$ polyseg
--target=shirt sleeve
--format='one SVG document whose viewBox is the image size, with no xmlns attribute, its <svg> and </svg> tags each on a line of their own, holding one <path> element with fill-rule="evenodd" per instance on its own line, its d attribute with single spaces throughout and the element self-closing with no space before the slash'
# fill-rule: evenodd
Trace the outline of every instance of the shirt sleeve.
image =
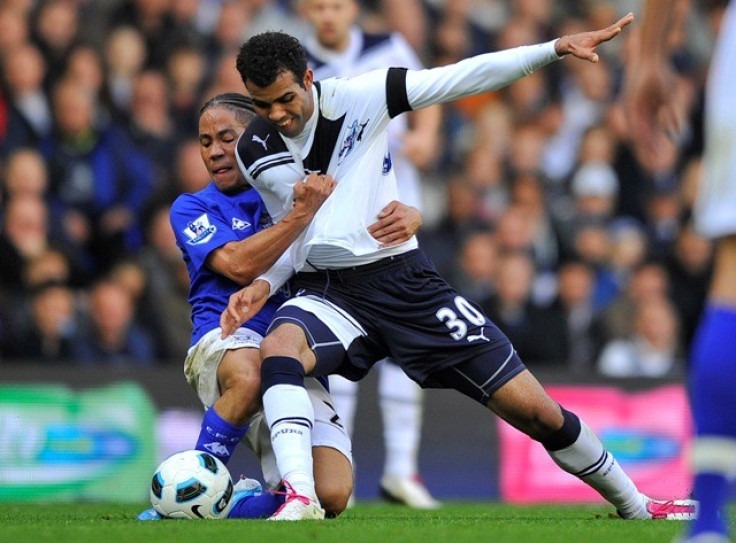
<svg viewBox="0 0 736 543">
<path fill-rule="evenodd" d="M 269 297 L 273 296 L 289 279 L 292 275 L 294 271 L 291 260 L 291 246 L 285 253 L 277 260 L 271 268 L 255 279 L 258 280 L 263 280 L 269 283 L 270 287 Z"/>
<path fill-rule="evenodd" d="M 411 71 L 403 70 L 403 75 L 395 69 L 390 70 L 387 80 L 387 96 L 398 104 L 394 109 L 389 108 L 390 114 L 394 115 L 403 107 L 417 110 L 434 104 L 453 101 L 468 96 L 497 90 L 508 85 L 542 67 L 562 58 L 554 51 L 555 40 L 541 44 L 518 47 L 497 52 L 478 55 L 453 64 L 427 70 Z M 402 106 L 402 97 L 399 92 L 402 77 L 405 85 L 405 102 Z"/>
<path fill-rule="evenodd" d="M 179 246 L 198 271 L 203 267 L 209 254 L 213 251 L 232 241 L 239 241 L 230 225 L 220 213 L 206 205 L 206 202 L 189 194 L 184 194 L 177 199 L 172 206 L 170 214 L 170 221 Z"/>
</svg>

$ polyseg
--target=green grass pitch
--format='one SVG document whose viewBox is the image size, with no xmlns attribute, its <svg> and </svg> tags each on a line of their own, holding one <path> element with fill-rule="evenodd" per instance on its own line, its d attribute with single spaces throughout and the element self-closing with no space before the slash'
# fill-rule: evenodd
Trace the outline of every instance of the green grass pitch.
<svg viewBox="0 0 736 543">
<path fill-rule="evenodd" d="M 0 542 L 147 543 L 230 542 L 247 543 L 283 541 L 288 543 L 315 542 L 323 543 L 398 542 L 423 543 L 446 542 L 561 543 L 594 542 L 612 543 L 671 542 L 684 526 L 681 522 L 624 521 L 614 517 L 610 507 L 600 506 L 547 505 L 517 506 L 494 503 L 448 502 L 441 510 L 428 512 L 374 502 L 363 502 L 349 510 L 338 519 L 321 522 L 277 523 L 255 520 L 137 522 L 134 517 L 147 505 L 91 504 L 48 505 L 8 504 L 0 505 Z"/>
</svg>

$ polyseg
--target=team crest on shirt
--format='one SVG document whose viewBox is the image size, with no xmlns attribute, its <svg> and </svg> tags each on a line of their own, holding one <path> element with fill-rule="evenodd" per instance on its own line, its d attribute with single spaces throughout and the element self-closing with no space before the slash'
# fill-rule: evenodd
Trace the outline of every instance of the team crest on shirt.
<svg viewBox="0 0 736 543">
<path fill-rule="evenodd" d="M 234 217 L 232 217 L 232 229 L 235 230 L 245 230 L 252 225 L 248 222 L 244 220 Z"/>
<path fill-rule="evenodd" d="M 196 219 L 188 223 L 183 232 L 188 238 L 187 243 L 191 245 L 196 245 L 208 242 L 210 240 L 217 230 L 216 226 L 210 224 L 207 214 L 205 213 Z"/>
<path fill-rule="evenodd" d="M 348 128 L 348 134 L 343 143 L 338 156 L 338 164 L 340 164 L 353 150 L 356 144 L 362 140 L 365 129 L 370 120 L 370 118 L 364 122 L 359 122 L 358 120 L 354 120 Z"/>
</svg>

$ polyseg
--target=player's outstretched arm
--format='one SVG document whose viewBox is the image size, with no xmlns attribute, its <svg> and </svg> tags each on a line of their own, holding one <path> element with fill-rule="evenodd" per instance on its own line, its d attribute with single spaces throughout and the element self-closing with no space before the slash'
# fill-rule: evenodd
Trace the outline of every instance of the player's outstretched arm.
<svg viewBox="0 0 736 543">
<path fill-rule="evenodd" d="M 638 35 L 631 50 L 631 59 L 626 68 L 624 92 L 624 104 L 634 149 L 638 157 L 644 166 L 657 163 L 661 153 L 668 152 L 668 146 L 664 145 L 665 138 L 673 138 L 682 132 L 685 121 L 685 109 L 677 91 L 676 75 L 669 61 L 669 51 L 667 40 L 675 18 L 674 10 L 669 1 L 649 0 L 646 4 Z"/>
<path fill-rule="evenodd" d="M 620 34 L 623 29 L 634 21 L 633 13 L 629 13 L 605 29 L 563 36 L 555 42 L 555 51 L 559 56 L 567 55 L 571 55 L 594 63 L 598 62 L 598 56 L 595 52 L 596 47 L 602 43 L 609 41 Z"/>
<path fill-rule="evenodd" d="M 294 187 L 294 206 L 280 222 L 241 241 L 231 242 L 212 252 L 207 261 L 208 267 L 242 285 L 248 284 L 271 267 L 310 223 L 321 206 L 335 188 L 336 183 L 330 175 L 319 175 L 312 173 Z"/>
<path fill-rule="evenodd" d="M 236 292 L 230 296 L 227 308 L 221 313 L 220 323 L 223 339 L 235 332 L 242 324 L 254 316 L 263 306 L 268 299 L 270 294 L 270 284 L 266 281 L 261 279 L 257 279 L 248 286 Z"/>
<path fill-rule="evenodd" d="M 376 240 L 380 242 L 382 247 L 389 247 L 401 244 L 409 240 L 418 230 L 422 224 L 422 218 L 418 209 L 401 203 L 397 201 L 392 201 L 379 213 L 377 221 L 368 227 L 368 231 Z"/>
</svg>

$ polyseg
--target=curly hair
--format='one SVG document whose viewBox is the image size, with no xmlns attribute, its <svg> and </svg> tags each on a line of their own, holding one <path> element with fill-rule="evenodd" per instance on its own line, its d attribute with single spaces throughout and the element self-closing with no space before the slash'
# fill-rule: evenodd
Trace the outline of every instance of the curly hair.
<svg viewBox="0 0 736 543">
<path fill-rule="evenodd" d="M 304 87 L 303 81 L 307 68 L 307 59 L 305 50 L 298 40 L 292 36 L 282 32 L 275 32 L 271 31 L 259 34 L 252 37 L 241 46 L 237 59 L 236 67 L 244 83 L 250 81 L 260 87 L 265 87 L 273 83 L 279 75 L 285 71 L 291 72 L 300 86 Z"/>
<path fill-rule="evenodd" d="M 251 98 L 243 94 L 231 92 L 217 95 L 209 100 L 200 108 L 199 114 L 200 118 L 207 110 L 215 108 L 222 108 L 235 112 L 236 120 L 245 127 L 256 115 Z"/>
</svg>

